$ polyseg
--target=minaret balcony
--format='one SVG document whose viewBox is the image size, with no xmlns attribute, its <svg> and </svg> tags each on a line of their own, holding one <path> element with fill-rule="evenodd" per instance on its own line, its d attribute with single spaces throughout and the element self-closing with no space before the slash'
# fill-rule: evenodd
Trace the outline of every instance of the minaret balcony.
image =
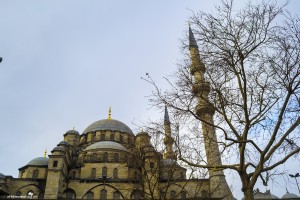
<svg viewBox="0 0 300 200">
<path fill-rule="evenodd" d="M 195 82 L 192 88 L 193 93 L 196 94 L 205 94 L 203 93 L 207 94 L 209 93 L 211 88 L 210 87 L 210 83 L 208 82 Z"/>
<path fill-rule="evenodd" d="M 206 115 L 207 114 L 213 115 L 215 111 L 214 107 L 213 106 L 210 102 L 202 101 L 200 101 L 196 107 L 195 109 L 197 116 L 201 117 L 202 116 Z"/>
<path fill-rule="evenodd" d="M 190 71 L 192 75 L 194 75 L 196 71 L 197 72 L 202 72 L 204 73 L 206 69 L 204 64 L 199 60 L 197 61 L 192 61 L 192 63 L 190 67 Z"/>
</svg>

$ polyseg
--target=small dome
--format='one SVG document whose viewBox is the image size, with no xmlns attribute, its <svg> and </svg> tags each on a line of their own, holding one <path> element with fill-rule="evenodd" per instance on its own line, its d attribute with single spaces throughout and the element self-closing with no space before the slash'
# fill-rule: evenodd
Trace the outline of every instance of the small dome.
<svg viewBox="0 0 300 200">
<path fill-rule="evenodd" d="M 282 199 L 299 199 L 300 197 L 295 194 L 287 192 L 286 194 L 282 196 Z"/>
<path fill-rule="evenodd" d="M 58 145 L 59 146 L 63 145 L 67 146 L 71 145 L 69 143 L 65 141 L 61 141 Z"/>
<path fill-rule="evenodd" d="M 74 130 L 69 130 L 63 135 L 72 134 L 79 135 L 79 132 L 73 129 Z"/>
<path fill-rule="evenodd" d="M 65 149 L 63 147 L 59 146 L 58 146 L 54 148 L 53 149 L 51 152 L 56 151 L 61 151 L 65 152 Z"/>
<path fill-rule="evenodd" d="M 0 173 L 0 178 L 5 178 L 5 175 L 2 173 Z"/>
<path fill-rule="evenodd" d="M 100 141 L 102 142 L 98 142 L 91 145 L 86 148 L 85 151 L 97 149 L 112 149 L 124 151 L 128 151 L 124 146 L 116 142 L 108 141 Z"/>
<path fill-rule="evenodd" d="M 118 131 L 128 133 L 133 134 L 132 130 L 125 124 L 124 123 L 117 120 L 111 119 L 105 119 L 103 120 L 99 120 L 89 125 L 83 132 L 83 134 L 93 131 L 104 130 Z"/>
<path fill-rule="evenodd" d="M 33 159 L 26 165 L 41 166 L 48 166 L 48 158 L 44 157 L 38 157 Z"/>
</svg>

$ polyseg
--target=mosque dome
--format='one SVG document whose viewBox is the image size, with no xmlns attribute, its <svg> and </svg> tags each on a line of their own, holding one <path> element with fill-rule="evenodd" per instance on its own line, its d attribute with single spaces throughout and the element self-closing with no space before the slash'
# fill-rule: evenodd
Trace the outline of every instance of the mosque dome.
<svg viewBox="0 0 300 200">
<path fill-rule="evenodd" d="M 105 130 L 118 131 L 133 134 L 132 130 L 125 124 L 124 123 L 117 120 L 111 119 L 106 119 L 102 120 L 99 120 L 89 125 L 83 132 L 83 134 L 94 131 Z"/>
<path fill-rule="evenodd" d="M 44 157 L 38 157 L 33 159 L 26 165 L 39 166 L 48 166 L 48 158 Z"/>
<path fill-rule="evenodd" d="M 116 142 L 110 141 L 102 141 L 95 143 L 87 147 L 85 150 L 86 151 L 98 149 L 112 149 L 124 151 L 128 151 L 124 146 Z"/>
<path fill-rule="evenodd" d="M 299 199 L 300 197 L 295 194 L 287 192 L 286 194 L 282 196 L 282 199 Z"/>
</svg>

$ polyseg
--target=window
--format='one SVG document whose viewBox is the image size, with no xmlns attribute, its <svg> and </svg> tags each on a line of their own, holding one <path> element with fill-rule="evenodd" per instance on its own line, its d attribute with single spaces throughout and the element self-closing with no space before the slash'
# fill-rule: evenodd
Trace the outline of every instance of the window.
<svg viewBox="0 0 300 200">
<path fill-rule="evenodd" d="M 86 198 L 89 200 L 93 200 L 94 198 L 94 193 L 90 191 L 86 194 Z"/>
<path fill-rule="evenodd" d="M 107 191 L 104 189 L 103 188 L 100 192 L 100 199 L 102 200 L 106 200 L 107 198 Z"/>
<path fill-rule="evenodd" d="M 113 193 L 113 199 L 115 200 L 119 200 L 120 198 L 120 193 L 117 191 Z"/>
<path fill-rule="evenodd" d="M 92 161 L 96 161 L 97 159 L 97 155 L 98 154 L 94 153 L 92 155 Z"/>
<path fill-rule="evenodd" d="M 103 167 L 102 170 L 102 177 L 107 177 L 107 167 Z"/>
<path fill-rule="evenodd" d="M 152 170 L 155 166 L 155 163 L 154 162 L 150 162 L 150 167 Z"/>
<path fill-rule="evenodd" d="M 41 199 L 39 200 L 44 199 L 44 192 L 40 192 L 38 196 L 38 199 Z"/>
<path fill-rule="evenodd" d="M 108 153 L 106 152 L 104 152 L 103 157 L 103 161 L 106 162 L 108 161 Z"/>
<path fill-rule="evenodd" d="M 57 167 L 58 165 L 58 161 L 53 161 L 53 167 Z"/>
<path fill-rule="evenodd" d="M 180 178 L 183 179 L 184 179 L 184 172 L 180 172 Z"/>
<path fill-rule="evenodd" d="M 116 153 L 114 155 L 114 160 L 115 162 L 119 162 L 119 155 L 120 154 Z"/>
<path fill-rule="evenodd" d="M 118 169 L 116 167 L 113 171 L 113 178 L 116 179 L 118 178 Z"/>
<path fill-rule="evenodd" d="M 175 198 L 176 194 L 176 193 L 173 189 L 170 193 L 170 197 L 173 198 Z"/>
<path fill-rule="evenodd" d="M 91 178 L 96 178 L 96 169 L 94 168 L 92 168 L 91 173 Z"/>
<path fill-rule="evenodd" d="M 114 141 L 114 134 L 111 134 L 110 136 L 110 140 L 113 141 Z"/>
<path fill-rule="evenodd" d="M 101 134 L 101 136 L 100 140 L 105 140 L 105 134 Z"/>
<path fill-rule="evenodd" d="M 33 179 L 37 179 L 39 175 L 39 170 L 37 169 L 33 171 L 32 179 L 33 177 Z"/>
<path fill-rule="evenodd" d="M 69 188 L 67 189 L 63 192 L 63 198 L 68 199 L 76 199 L 76 195 L 75 191 Z"/>
<path fill-rule="evenodd" d="M 72 173 L 72 178 L 75 178 L 76 176 L 76 172 L 74 170 Z"/>
<path fill-rule="evenodd" d="M 123 135 L 120 135 L 120 143 L 123 143 Z"/>
<path fill-rule="evenodd" d="M 27 196 L 30 198 L 32 198 L 34 195 L 33 191 L 31 190 L 27 192 Z"/>
<path fill-rule="evenodd" d="M 16 194 L 16 196 L 21 196 L 21 192 L 19 191 L 17 191 Z"/>
<path fill-rule="evenodd" d="M 136 190 L 132 193 L 131 197 L 132 195 L 132 199 L 137 200 L 142 199 L 142 195 L 141 191 Z"/>
</svg>

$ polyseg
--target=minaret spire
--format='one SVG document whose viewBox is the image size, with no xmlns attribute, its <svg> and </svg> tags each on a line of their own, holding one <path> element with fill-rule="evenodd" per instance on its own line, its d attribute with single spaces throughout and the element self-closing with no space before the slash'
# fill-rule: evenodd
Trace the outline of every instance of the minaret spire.
<svg viewBox="0 0 300 200">
<path fill-rule="evenodd" d="M 174 140 L 171 135 L 171 125 L 167 108 L 166 104 L 165 106 L 164 123 L 165 132 L 165 136 L 164 140 L 165 148 L 166 148 L 164 154 L 164 158 L 167 159 L 171 159 L 175 160 L 177 157 L 175 153 L 173 152 L 173 148 Z"/>
<path fill-rule="evenodd" d="M 207 160 L 208 165 L 213 167 L 222 165 L 221 157 L 218 145 L 215 129 L 213 125 L 214 124 L 213 117 L 215 110 L 208 97 L 210 90 L 210 83 L 206 81 L 204 75 L 206 68 L 203 62 L 200 57 L 197 43 L 194 36 L 193 31 L 189 25 L 189 46 L 191 62 L 190 71 L 194 77 L 193 92 L 198 98 L 198 102 L 195 109 L 196 114 L 201 121 L 202 128 L 206 154 Z M 210 193 L 213 198 L 222 198 L 225 200 L 229 200 L 233 199 L 233 197 L 225 178 L 223 170 L 209 169 L 210 181 Z"/>
</svg>

